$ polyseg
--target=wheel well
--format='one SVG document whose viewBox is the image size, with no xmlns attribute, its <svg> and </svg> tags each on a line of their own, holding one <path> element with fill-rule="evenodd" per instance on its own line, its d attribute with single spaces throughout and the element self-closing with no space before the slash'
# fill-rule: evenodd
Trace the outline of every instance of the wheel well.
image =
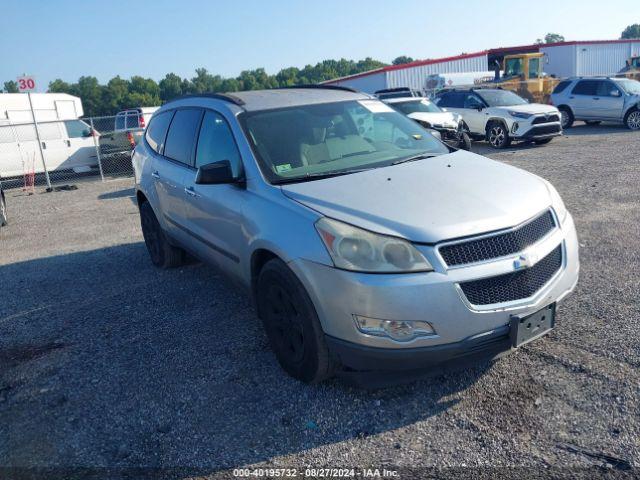
<svg viewBox="0 0 640 480">
<path fill-rule="evenodd" d="M 624 122 L 626 122 L 628 117 L 631 113 L 635 111 L 640 110 L 640 106 L 639 105 L 635 105 L 631 107 L 625 112 L 624 118 Z"/>
<path fill-rule="evenodd" d="M 139 207 L 144 203 L 148 201 L 146 197 L 142 192 L 138 190 L 136 193 L 136 197 L 138 206 Z"/>
<path fill-rule="evenodd" d="M 486 124 L 485 131 L 486 136 L 488 137 L 489 131 L 489 129 L 493 124 L 498 123 L 502 124 L 502 125 L 508 133 L 509 129 L 505 121 L 501 119 L 495 118 L 491 118 L 493 119 L 488 120 Z"/>
<path fill-rule="evenodd" d="M 270 260 L 275 258 L 279 258 L 276 254 L 271 251 L 267 249 L 257 249 L 252 255 L 250 264 L 251 268 L 251 287 L 252 293 L 255 297 L 258 276 L 263 266 Z"/>
<path fill-rule="evenodd" d="M 573 114 L 571 109 L 568 105 L 562 104 L 564 105 L 560 105 L 556 108 L 558 108 L 558 110 L 566 110 Z"/>
</svg>

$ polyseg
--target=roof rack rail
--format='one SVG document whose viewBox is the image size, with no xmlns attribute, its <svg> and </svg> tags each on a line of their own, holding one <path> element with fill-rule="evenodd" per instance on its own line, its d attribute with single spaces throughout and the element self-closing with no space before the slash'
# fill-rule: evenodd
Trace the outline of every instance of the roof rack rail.
<svg viewBox="0 0 640 480">
<path fill-rule="evenodd" d="M 362 93 L 357 90 L 350 87 L 335 85 L 311 84 L 303 84 L 301 85 L 296 85 L 277 87 L 273 89 L 324 89 L 335 90 L 346 91 L 354 93 Z"/>
<path fill-rule="evenodd" d="M 229 102 L 233 103 L 239 106 L 246 104 L 243 100 L 238 97 L 231 94 L 219 93 L 202 93 L 200 94 L 188 94 L 177 97 L 165 103 L 165 105 L 172 102 L 190 98 L 211 98 Z"/>
</svg>

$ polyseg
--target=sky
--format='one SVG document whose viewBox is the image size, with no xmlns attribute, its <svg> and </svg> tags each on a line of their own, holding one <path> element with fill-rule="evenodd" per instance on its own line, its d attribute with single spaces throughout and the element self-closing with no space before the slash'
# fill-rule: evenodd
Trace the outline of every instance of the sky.
<svg viewBox="0 0 640 480">
<path fill-rule="evenodd" d="M 93 75 L 104 83 L 117 74 L 126 79 L 135 74 L 160 80 L 169 71 L 190 79 L 199 66 L 226 77 L 237 76 L 242 70 L 263 67 L 272 74 L 287 66 L 303 67 L 328 58 L 362 59 L 368 56 L 387 62 L 400 55 L 422 58 L 436 58 L 504 46 L 529 44 L 549 32 L 560 33 L 570 40 L 616 39 L 627 25 L 640 22 L 640 0 L 587 1 L 569 0 L 538 0 L 531 2 L 492 0 L 477 1 L 381 0 L 271 0 L 267 1 L 251 0 L 175 0 L 55 0 L 0 0 L 0 83 L 24 73 L 35 75 L 39 91 L 45 91 L 49 81 L 58 78 L 71 82 L 83 75 Z"/>
</svg>

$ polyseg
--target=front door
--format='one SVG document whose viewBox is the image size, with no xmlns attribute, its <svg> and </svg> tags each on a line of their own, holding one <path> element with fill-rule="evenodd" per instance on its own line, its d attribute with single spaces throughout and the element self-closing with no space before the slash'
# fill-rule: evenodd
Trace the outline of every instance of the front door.
<svg viewBox="0 0 640 480">
<path fill-rule="evenodd" d="M 187 226 L 199 242 L 199 253 L 214 262 L 227 272 L 236 276 L 241 276 L 240 260 L 246 240 L 243 235 L 243 209 L 248 191 L 242 186 L 232 184 L 210 185 L 195 184 L 195 174 L 191 174 L 186 179 Z M 229 160 L 235 177 L 240 176 L 243 171 L 241 158 L 229 125 L 222 115 L 214 111 L 206 110 L 198 138 L 195 160 L 195 168 L 223 160 Z"/>
<path fill-rule="evenodd" d="M 597 89 L 596 113 L 599 118 L 610 120 L 621 120 L 624 104 L 624 98 L 620 89 L 612 82 L 608 80 L 600 80 Z"/>
</svg>

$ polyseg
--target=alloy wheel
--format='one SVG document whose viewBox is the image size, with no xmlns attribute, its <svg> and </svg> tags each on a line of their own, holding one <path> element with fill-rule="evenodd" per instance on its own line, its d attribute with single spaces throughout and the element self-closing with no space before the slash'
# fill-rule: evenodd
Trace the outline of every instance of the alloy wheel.
<svg viewBox="0 0 640 480">
<path fill-rule="evenodd" d="M 636 110 L 636 111 L 630 113 L 627 119 L 627 123 L 628 127 L 632 130 L 636 130 L 640 129 L 640 110 Z"/>
<path fill-rule="evenodd" d="M 500 147 L 505 143 L 506 139 L 506 133 L 503 127 L 499 126 L 495 126 L 490 129 L 489 137 L 489 141 L 492 146 L 496 147 Z"/>
<path fill-rule="evenodd" d="M 569 116 L 565 110 L 561 110 L 560 112 L 561 120 L 561 125 L 563 129 L 567 128 L 568 123 L 569 125 L 569 120 L 570 120 Z"/>
</svg>

